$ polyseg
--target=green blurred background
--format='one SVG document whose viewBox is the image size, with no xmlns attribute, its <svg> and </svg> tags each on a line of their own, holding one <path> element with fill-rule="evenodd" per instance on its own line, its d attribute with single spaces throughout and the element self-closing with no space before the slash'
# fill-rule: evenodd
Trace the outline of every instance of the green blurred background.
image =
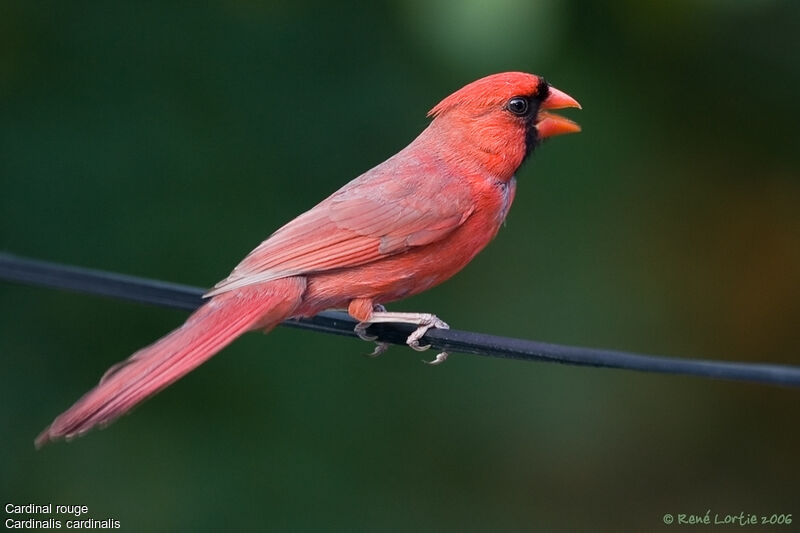
<svg viewBox="0 0 800 533">
<path fill-rule="evenodd" d="M 580 100 L 585 110 L 573 113 L 585 132 L 546 143 L 520 171 L 516 203 L 496 241 L 463 272 L 442 286 L 392 308 L 435 312 L 459 329 L 548 341 L 691 357 L 800 364 L 800 181 L 798 1 L 572 2 L 397 0 L 388 3 L 260 2 L 182 3 L 2 2 L 0 20 L 0 249 L 33 257 L 209 287 L 269 233 L 352 178 L 402 148 L 427 124 L 426 111 L 450 92 L 483 75 L 506 70 L 534 71 Z M 34 451 L 32 438 L 58 413 L 94 384 L 107 367 L 181 323 L 185 313 L 51 290 L 0 284 L 0 494 L 1 502 L 87 504 L 92 518 L 114 517 L 130 531 L 547 531 L 664 529 L 664 513 L 793 513 L 800 524 L 800 397 L 797 390 L 721 381 L 458 356 L 439 368 L 426 367 L 415 352 L 395 347 L 377 361 L 361 356 L 372 348 L 359 341 L 281 328 L 267 337 L 250 333 L 214 359 L 113 426 L 74 442 Z"/>
</svg>

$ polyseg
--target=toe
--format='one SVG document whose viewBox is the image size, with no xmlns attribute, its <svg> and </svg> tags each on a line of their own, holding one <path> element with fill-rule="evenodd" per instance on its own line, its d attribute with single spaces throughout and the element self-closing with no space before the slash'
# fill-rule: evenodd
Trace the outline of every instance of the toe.
<svg viewBox="0 0 800 533">
<path fill-rule="evenodd" d="M 427 364 L 432 366 L 441 364 L 447 360 L 449 354 L 446 352 L 442 352 L 438 354 L 437 355 L 434 360 L 431 361 L 427 361 L 423 360 L 423 362 Z"/>
<path fill-rule="evenodd" d="M 389 347 L 388 343 L 378 342 L 375 347 L 373 351 L 366 356 L 373 358 L 377 357 L 384 353 Z"/>
</svg>

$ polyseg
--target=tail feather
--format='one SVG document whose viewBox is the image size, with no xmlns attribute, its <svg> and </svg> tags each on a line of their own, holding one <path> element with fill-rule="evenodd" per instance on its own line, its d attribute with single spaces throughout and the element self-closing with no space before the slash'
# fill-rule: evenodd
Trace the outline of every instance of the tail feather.
<svg viewBox="0 0 800 533">
<path fill-rule="evenodd" d="M 168 386 L 210 358 L 246 331 L 257 328 L 270 329 L 292 314 L 301 301 L 305 286 L 305 278 L 291 277 L 222 294 L 215 297 L 199 309 L 180 327 L 156 342 L 140 350 L 125 360 L 111 367 L 103 376 L 97 386 L 88 392 L 66 411 L 57 417 L 34 441 L 37 448 L 49 442 L 63 437 L 69 439 L 81 435 L 98 425 L 105 426 L 140 403 Z"/>
</svg>

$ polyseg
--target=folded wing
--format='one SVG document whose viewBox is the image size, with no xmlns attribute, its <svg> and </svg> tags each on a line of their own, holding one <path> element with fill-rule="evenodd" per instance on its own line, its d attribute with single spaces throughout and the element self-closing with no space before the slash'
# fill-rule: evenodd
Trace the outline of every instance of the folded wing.
<svg viewBox="0 0 800 533">
<path fill-rule="evenodd" d="M 286 277 L 362 265 L 412 248 L 433 243 L 443 238 L 462 224 L 473 213 L 474 201 L 467 185 L 456 178 L 442 176 L 441 169 L 426 168 L 417 162 L 409 163 L 390 160 L 354 180 L 312 209 L 285 225 L 251 252 L 226 279 L 217 284 L 206 296 L 210 296 L 245 286 Z"/>
</svg>

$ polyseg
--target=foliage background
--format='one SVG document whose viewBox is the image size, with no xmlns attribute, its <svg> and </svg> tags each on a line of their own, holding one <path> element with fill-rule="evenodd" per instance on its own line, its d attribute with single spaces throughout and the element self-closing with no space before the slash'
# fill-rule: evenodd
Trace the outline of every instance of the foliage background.
<svg viewBox="0 0 800 533">
<path fill-rule="evenodd" d="M 455 327 L 517 337 L 694 357 L 800 364 L 800 240 L 798 2 L 776 0 L 637 2 L 495 0 L 398 0 L 356 4 L 319 2 L 117 3 L 10 1 L 0 9 L 0 249 L 34 257 L 210 287 L 271 231 L 410 141 L 426 124 L 425 111 L 453 90 L 482 75 L 510 69 L 538 72 L 582 102 L 582 134 L 549 141 L 520 172 L 517 202 L 497 240 L 456 279 L 394 308 L 437 312 Z M 251 334 L 108 430 L 35 452 L 31 440 L 43 426 L 93 384 L 107 367 L 181 323 L 182 313 L 85 296 L 4 284 L 0 286 L 0 500 L 11 502 L 88 504 L 92 518 L 116 517 L 128 531 L 276 530 L 281 531 L 495 531 L 656 530 L 664 513 L 792 513 L 800 521 L 798 391 L 758 385 L 457 356 L 438 369 L 421 365 L 417 354 L 396 347 L 376 361 L 360 356 L 371 348 L 360 342 L 280 328 L 268 337 Z"/>
</svg>

